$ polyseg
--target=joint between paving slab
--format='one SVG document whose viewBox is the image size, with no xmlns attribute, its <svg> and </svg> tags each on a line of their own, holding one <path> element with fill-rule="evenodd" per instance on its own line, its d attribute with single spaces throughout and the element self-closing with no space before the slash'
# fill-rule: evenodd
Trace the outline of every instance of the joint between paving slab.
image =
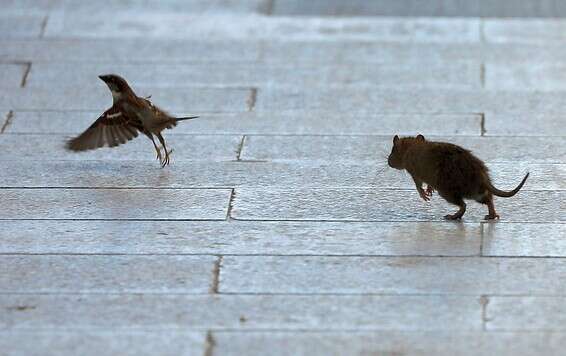
<svg viewBox="0 0 566 356">
<path fill-rule="evenodd" d="M 479 35 L 480 43 L 484 44 L 485 42 L 486 44 L 485 37 L 485 22 L 483 18 L 480 18 L 479 27 Z"/>
<path fill-rule="evenodd" d="M 273 14 L 273 12 L 275 0 L 265 0 L 264 4 L 260 10 L 262 13 L 269 16 Z"/>
<path fill-rule="evenodd" d="M 232 215 L 233 206 L 235 198 L 236 193 L 234 188 L 231 189 L 231 194 L 230 194 L 228 207 L 227 211 L 226 220 L 233 220 Z"/>
<path fill-rule="evenodd" d="M 485 113 L 480 113 L 481 118 L 480 119 L 480 136 L 485 136 L 486 131 L 485 126 Z"/>
<path fill-rule="evenodd" d="M 7 114 L 4 122 L 1 128 L 0 129 L 0 134 L 3 134 L 7 129 L 10 125 L 12 121 L 14 114 L 14 113 L 11 109 Z"/>
<path fill-rule="evenodd" d="M 44 38 L 48 22 L 49 16 L 47 16 L 49 15 L 45 16 L 43 20 L 42 20 L 40 32 L 39 36 L 40 40 L 42 38 Z"/>
<path fill-rule="evenodd" d="M 206 336 L 205 341 L 205 345 L 204 356 L 212 356 L 214 353 L 214 348 L 216 344 L 216 342 L 213 335 L 211 330 L 208 330 Z"/>
<path fill-rule="evenodd" d="M 210 289 L 210 294 L 218 294 L 219 286 L 219 281 L 220 273 L 222 265 L 223 256 L 218 256 L 216 261 L 214 263 L 212 274 L 212 281 Z"/>
<path fill-rule="evenodd" d="M 256 88 L 251 88 L 250 91 L 250 93 L 246 103 L 247 103 L 247 107 L 249 113 L 250 112 L 254 111 L 257 99 L 257 95 L 258 89 Z"/>
<path fill-rule="evenodd" d="M 487 330 L 487 323 L 489 320 L 487 317 L 487 307 L 489 303 L 489 296 L 487 295 L 482 295 L 480 298 L 480 303 L 482 307 L 481 310 L 482 330 L 485 331 Z"/>
<path fill-rule="evenodd" d="M 486 75 L 486 66 L 484 62 L 483 61 L 480 65 L 480 85 L 482 89 L 485 89 Z"/>
<path fill-rule="evenodd" d="M 31 70 L 32 63 L 30 62 L 26 62 L 22 64 L 25 66 L 24 72 L 20 85 L 21 88 L 25 87 L 27 80 L 28 77 Z"/>
<path fill-rule="evenodd" d="M 484 235 L 484 223 L 482 222 L 480 222 L 480 238 L 479 255 L 481 257 L 483 257 L 483 253 Z"/>
<path fill-rule="evenodd" d="M 236 161 L 241 161 L 241 156 L 245 142 L 246 138 L 246 135 L 243 135 L 238 147 L 237 152 Z"/>
</svg>

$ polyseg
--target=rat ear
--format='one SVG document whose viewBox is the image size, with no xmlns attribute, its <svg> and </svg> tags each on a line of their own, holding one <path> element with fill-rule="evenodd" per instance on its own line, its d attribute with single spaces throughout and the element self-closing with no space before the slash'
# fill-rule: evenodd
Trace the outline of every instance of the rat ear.
<svg viewBox="0 0 566 356">
<path fill-rule="evenodd" d="M 425 137 L 421 134 L 420 134 L 416 136 L 417 140 L 421 141 L 425 141 Z"/>
<path fill-rule="evenodd" d="M 396 144 L 399 140 L 399 139 L 398 135 L 395 135 L 393 139 L 393 143 Z"/>
</svg>

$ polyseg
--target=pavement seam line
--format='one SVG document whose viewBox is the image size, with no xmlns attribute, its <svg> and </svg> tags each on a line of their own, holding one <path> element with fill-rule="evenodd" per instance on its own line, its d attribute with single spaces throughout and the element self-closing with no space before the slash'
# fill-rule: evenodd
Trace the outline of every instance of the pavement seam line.
<svg viewBox="0 0 566 356">
<path fill-rule="evenodd" d="M 213 335 L 211 330 L 208 330 L 206 334 L 204 356 L 213 356 L 214 352 L 214 347 L 216 346 L 216 342 Z"/>
<path fill-rule="evenodd" d="M 241 156 L 245 142 L 246 138 L 246 135 L 243 135 L 241 140 L 238 146 L 237 151 L 236 161 L 241 161 Z"/>
<path fill-rule="evenodd" d="M 484 222 L 480 222 L 480 244 L 479 257 L 483 257 L 483 253 L 484 235 Z"/>
<path fill-rule="evenodd" d="M 32 63 L 30 62 L 26 62 L 22 64 L 25 66 L 25 67 L 21 82 L 20 83 L 20 87 L 23 88 L 24 88 L 27 82 L 28 77 L 31 70 Z"/>
<path fill-rule="evenodd" d="M 265 5 L 265 9 L 264 11 L 265 15 L 273 15 L 273 11 L 275 3 L 275 0 L 266 0 Z"/>
<path fill-rule="evenodd" d="M 226 220 L 232 220 L 232 214 L 233 206 L 236 194 L 235 188 L 232 188 L 231 191 L 229 199 L 226 217 Z"/>
<path fill-rule="evenodd" d="M 246 102 L 247 104 L 247 111 L 249 112 L 253 112 L 255 108 L 257 99 L 257 95 L 258 89 L 254 87 L 250 89 L 250 93 L 248 98 Z"/>
<path fill-rule="evenodd" d="M 480 85 L 482 89 L 485 89 L 486 85 L 486 66 L 485 62 L 482 62 L 480 65 Z"/>
<path fill-rule="evenodd" d="M 489 303 L 489 296 L 487 295 L 483 295 L 480 297 L 481 311 L 482 330 L 487 332 L 487 323 L 489 320 L 487 317 L 487 307 Z"/>
<path fill-rule="evenodd" d="M 49 17 L 47 14 L 42 21 L 41 24 L 40 32 L 39 37 L 40 39 L 44 38 L 48 22 Z"/>
<path fill-rule="evenodd" d="M 486 43 L 485 32 L 485 20 L 482 18 L 480 18 L 479 27 L 479 33 L 480 43 L 482 43 L 482 44 Z"/>
<path fill-rule="evenodd" d="M 486 121 L 485 117 L 485 113 L 480 113 L 481 118 L 480 123 L 480 136 L 485 136 L 486 132 L 487 132 L 485 126 L 485 121 Z"/>
<path fill-rule="evenodd" d="M 0 129 L 0 134 L 3 134 L 10 125 L 14 116 L 14 114 L 13 110 L 10 110 L 7 114 L 5 118 L 5 120 L 1 128 Z"/>
<path fill-rule="evenodd" d="M 223 257 L 224 256 L 218 256 L 217 260 L 214 262 L 211 288 L 210 289 L 210 294 L 218 294 L 219 284 L 220 273 L 222 265 Z"/>
</svg>

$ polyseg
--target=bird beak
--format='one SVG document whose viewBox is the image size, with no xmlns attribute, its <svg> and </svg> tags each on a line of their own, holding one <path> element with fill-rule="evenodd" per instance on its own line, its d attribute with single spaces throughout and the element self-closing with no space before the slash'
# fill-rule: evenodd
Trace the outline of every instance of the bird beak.
<svg viewBox="0 0 566 356">
<path fill-rule="evenodd" d="M 100 75 L 99 78 L 106 83 L 107 83 L 107 81 L 109 77 L 108 75 Z"/>
</svg>

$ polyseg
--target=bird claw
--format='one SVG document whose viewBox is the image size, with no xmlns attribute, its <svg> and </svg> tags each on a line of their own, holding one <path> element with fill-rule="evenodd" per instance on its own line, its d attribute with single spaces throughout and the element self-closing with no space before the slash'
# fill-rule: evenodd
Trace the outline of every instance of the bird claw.
<svg viewBox="0 0 566 356">
<path fill-rule="evenodd" d="M 425 189 L 425 194 L 429 197 L 431 197 L 434 191 L 434 190 L 431 186 L 427 186 L 426 191 Z"/>
<path fill-rule="evenodd" d="M 173 151 L 173 149 L 172 149 L 168 151 L 167 150 L 163 150 L 165 151 L 165 156 L 163 160 L 160 160 L 160 162 L 163 169 L 166 165 L 169 165 L 170 161 L 170 155 Z"/>
</svg>

